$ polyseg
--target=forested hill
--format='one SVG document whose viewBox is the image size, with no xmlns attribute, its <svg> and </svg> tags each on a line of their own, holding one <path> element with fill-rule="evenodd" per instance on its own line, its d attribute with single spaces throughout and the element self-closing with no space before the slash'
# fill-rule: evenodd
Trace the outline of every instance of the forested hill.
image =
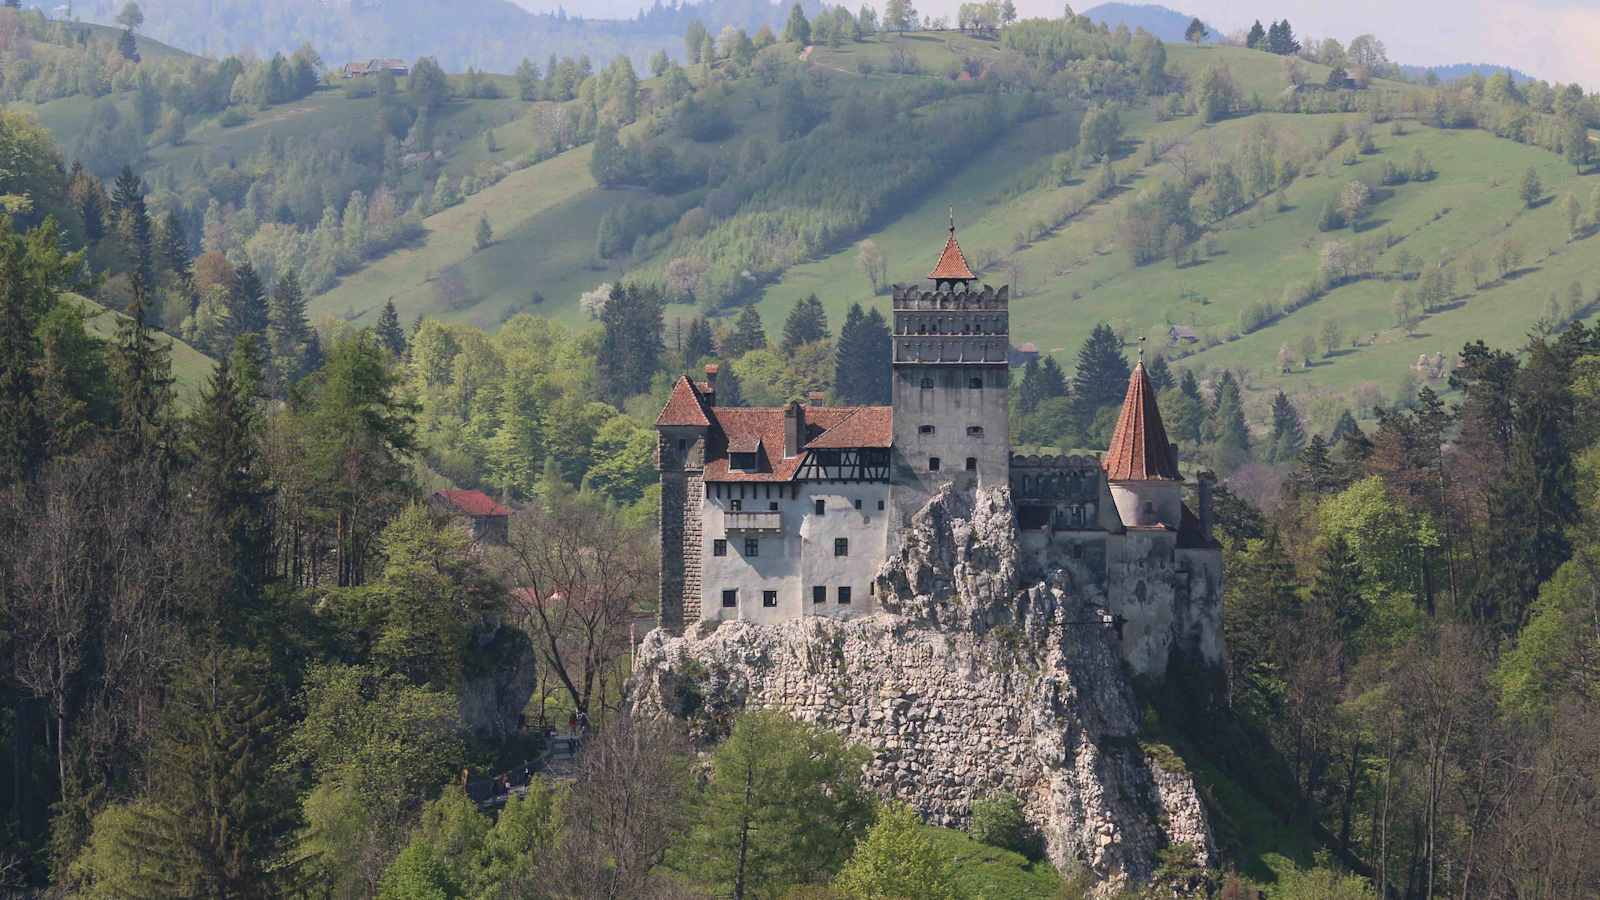
<svg viewBox="0 0 1600 900">
<path fill-rule="evenodd" d="M 657 50 L 680 51 L 682 32 L 690 19 L 698 19 L 715 32 L 729 23 L 753 31 L 765 23 L 780 27 L 789 4 L 716 0 L 648 11 L 626 20 L 584 19 L 580 12 L 536 14 L 505 0 L 176 0 L 144 0 L 145 31 L 155 38 L 213 59 L 250 50 L 261 56 L 290 52 L 309 42 L 331 63 L 378 58 L 433 56 L 451 72 L 472 68 L 509 73 L 527 55 L 587 56 L 603 62 L 622 54 L 640 65 Z M 73 5 L 74 13 L 88 21 L 112 23 L 126 0 L 86 0 Z"/>
<path fill-rule="evenodd" d="M 1104 24 L 1111 28 L 1125 27 L 1131 30 L 1141 29 L 1168 43 L 1183 43 L 1186 39 L 1186 32 L 1193 19 L 1190 15 L 1161 5 L 1111 2 L 1097 5 L 1083 11 L 1082 15 L 1095 22 Z M 1222 37 L 1215 29 L 1208 26 L 1210 33 L 1206 40 L 1214 42 Z"/>
</svg>

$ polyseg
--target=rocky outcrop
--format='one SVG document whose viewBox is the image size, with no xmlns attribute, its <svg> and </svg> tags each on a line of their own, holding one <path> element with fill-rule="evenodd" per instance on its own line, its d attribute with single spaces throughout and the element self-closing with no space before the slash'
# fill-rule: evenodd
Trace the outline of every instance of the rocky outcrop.
<svg viewBox="0 0 1600 900">
<path fill-rule="evenodd" d="M 518 732 L 521 714 L 536 688 L 536 661 L 534 648 L 526 633 L 507 624 L 479 629 L 475 636 L 477 651 L 470 658 L 472 663 L 465 675 L 460 692 L 460 711 L 462 720 L 474 735 L 487 739 L 502 739 Z"/>
<path fill-rule="evenodd" d="M 1005 489 L 968 496 L 947 489 L 918 513 L 897 557 L 887 560 L 877 578 L 878 614 L 849 620 L 814 618 L 770 627 L 735 621 L 692 628 L 681 638 L 656 631 L 641 646 L 631 697 L 639 710 L 683 717 L 707 740 L 722 736 L 736 712 L 747 707 L 777 708 L 837 732 L 874 751 L 864 777 L 879 793 L 908 801 L 934 823 L 965 825 L 973 801 L 1003 791 L 1022 797 L 1058 868 L 1090 867 L 1107 890 L 1151 876 L 1161 848 L 1186 843 L 1205 864 L 1215 855 L 1204 809 L 1192 780 L 1177 766 L 1164 767 L 1139 744 L 1140 709 L 1118 653 L 1110 614 L 1067 591 L 1065 576 L 1018 586 L 1015 519 Z"/>
</svg>

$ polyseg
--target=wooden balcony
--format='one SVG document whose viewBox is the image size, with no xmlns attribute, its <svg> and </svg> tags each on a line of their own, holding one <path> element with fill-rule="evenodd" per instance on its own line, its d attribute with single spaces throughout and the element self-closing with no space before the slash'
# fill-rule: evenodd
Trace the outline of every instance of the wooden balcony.
<svg viewBox="0 0 1600 900">
<path fill-rule="evenodd" d="M 739 531 L 772 532 L 772 533 L 782 532 L 781 513 L 776 511 L 755 511 L 753 512 L 730 512 L 725 514 L 724 521 L 726 530 L 730 532 Z"/>
</svg>

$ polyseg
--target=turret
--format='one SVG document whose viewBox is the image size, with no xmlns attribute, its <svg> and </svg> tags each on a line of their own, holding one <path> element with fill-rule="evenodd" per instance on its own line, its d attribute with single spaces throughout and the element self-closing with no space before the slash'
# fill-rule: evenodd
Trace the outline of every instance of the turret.
<svg viewBox="0 0 1600 900">
<path fill-rule="evenodd" d="M 1145 369 L 1142 357 L 1132 373 L 1122 409 L 1103 463 L 1114 502 L 1124 526 L 1180 528 L 1182 521 L 1182 479 L 1178 468 L 1176 448 L 1168 441 L 1158 407 L 1155 390 Z"/>
</svg>

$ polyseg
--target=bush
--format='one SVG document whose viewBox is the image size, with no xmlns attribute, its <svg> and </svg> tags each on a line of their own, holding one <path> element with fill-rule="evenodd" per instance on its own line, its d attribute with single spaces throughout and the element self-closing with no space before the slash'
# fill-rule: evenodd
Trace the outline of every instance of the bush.
<svg viewBox="0 0 1600 900">
<path fill-rule="evenodd" d="M 225 128 L 230 128 L 242 125 L 249 121 L 249 116 L 237 107 L 229 107 L 222 115 L 219 121 L 221 126 Z"/>
<path fill-rule="evenodd" d="M 1033 860 L 1043 856 L 1042 837 L 1024 816 L 1022 801 L 1013 794 L 1003 793 L 973 803 L 971 821 L 968 832 L 974 839 L 991 846 L 1014 851 Z"/>
</svg>

